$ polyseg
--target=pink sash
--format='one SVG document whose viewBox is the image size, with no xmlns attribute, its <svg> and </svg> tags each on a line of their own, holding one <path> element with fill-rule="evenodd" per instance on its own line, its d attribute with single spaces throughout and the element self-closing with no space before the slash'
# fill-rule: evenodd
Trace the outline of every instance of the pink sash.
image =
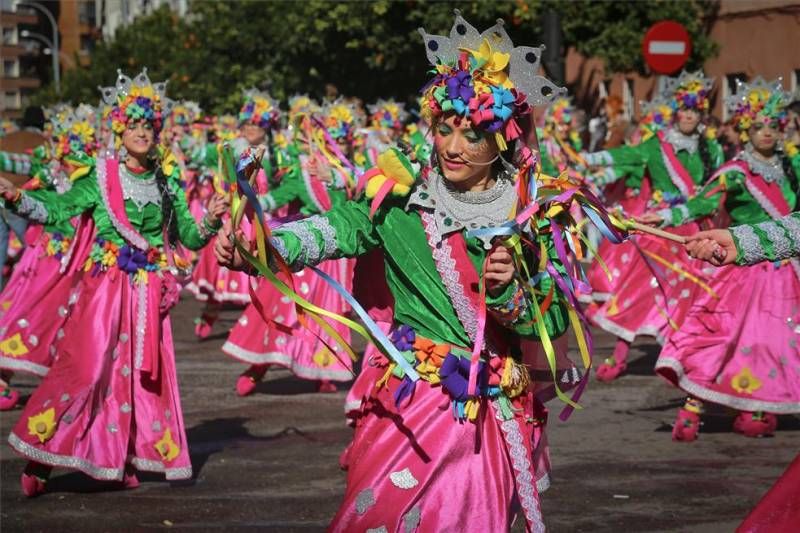
<svg viewBox="0 0 800 533">
<path fill-rule="evenodd" d="M 113 156 L 106 159 L 98 158 L 97 171 L 97 178 L 101 196 L 108 212 L 111 223 L 120 235 L 133 246 L 142 251 L 146 251 L 151 247 L 146 239 L 134 229 L 127 216 L 119 174 L 119 161 Z"/>
<path fill-rule="evenodd" d="M 691 175 L 678 159 L 671 144 L 665 140 L 665 133 L 661 131 L 657 134 L 660 141 L 660 146 L 664 165 L 671 180 L 685 198 L 689 198 L 695 195 L 695 184 Z M 701 138 L 698 142 L 704 142 Z"/>
</svg>

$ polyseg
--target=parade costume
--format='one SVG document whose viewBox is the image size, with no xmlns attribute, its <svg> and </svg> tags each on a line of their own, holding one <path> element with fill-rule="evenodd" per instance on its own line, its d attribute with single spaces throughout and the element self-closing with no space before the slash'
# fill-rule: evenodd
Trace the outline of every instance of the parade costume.
<svg viewBox="0 0 800 533">
<path fill-rule="evenodd" d="M 545 409 L 529 390 L 520 338 L 560 336 L 567 328 L 569 310 L 561 297 L 546 297 L 561 286 L 559 252 L 564 234 L 546 216 L 531 222 L 530 232 L 538 255 L 530 264 L 547 264 L 548 275 L 537 276 L 535 301 L 529 300 L 522 281 L 511 283 L 493 298 L 480 290 L 482 266 L 492 245 L 492 229 L 505 224 L 520 199 L 512 173 L 498 172 L 494 185 L 481 192 L 459 192 L 440 175 L 437 166 L 427 166 L 393 149 L 379 156 L 378 166 L 362 176 L 367 201 L 348 202 L 312 220 L 299 221 L 292 228 L 275 230 L 273 246 L 294 270 L 336 257 L 352 257 L 378 249 L 384 252 L 386 281 L 394 299 L 393 355 L 374 358 L 366 371 L 375 384 L 361 407 L 348 457 L 348 482 L 344 500 L 331 525 L 331 530 L 507 531 L 517 509 L 521 509 L 529 531 L 544 531 L 537 492 L 547 484 L 543 434 Z M 458 14 L 450 38 L 423 33 L 430 63 L 435 64 L 436 76 L 423 90 L 426 112 L 436 120 L 451 112 L 471 120 L 473 127 L 494 138 L 502 150 L 524 134 L 516 120 L 530 112 L 529 103 L 541 104 L 563 92 L 536 75 L 541 48 L 514 47 L 500 22 L 481 35 Z M 553 228 L 553 234 L 535 232 L 538 227 Z M 483 308 L 490 315 L 483 330 Z M 452 498 L 456 486 L 461 497 Z"/>
<path fill-rule="evenodd" d="M 155 171 L 132 172 L 110 150 L 99 155 L 90 175 L 79 181 L 63 195 L 46 194 L 38 198 L 22 191 L 13 208 L 30 219 L 46 223 L 58 223 L 83 214 L 81 224 L 91 224 L 96 234 L 83 267 L 85 271 L 69 319 L 55 344 L 55 358 L 49 372 L 29 400 L 8 441 L 13 449 L 31 461 L 22 478 L 23 489 L 29 497 L 43 491 L 43 481 L 38 477 L 44 465 L 75 468 L 98 480 L 126 480 L 128 486 L 135 484 L 125 468 L 165 473 L 168 479 L 189 479 L 192 474 L 176 376 L 169 310 L 178 300 L 179 284 L 175 276 L 186 266 L 173 251 L 177 240 L 193 250 L 203 247 L 216 229 L 205 220 L 199 223 L 190 215 L 180 184 L 179 170 L 173 159 L 165 156 Z M 157 134 L 171 104 L 164 95 L 165 84 L 151 84 L 144 71 L 132 80 L 121 73 L 114 88 L 104 90 L 103 97 L 112 108 L 112 123 L 119 140 L 129 121 L 147 121 Z"/>
<path fill-rule="evenodd" d="M 800 389 L 795 370 L 800 362 L 796 327 L 800 305 L 800 261 L 791 259 L 782 263 L 762 263 L 744 268 L 732 265 L 719 268 L 708 283 L 716 296 L 698 292 L 681 328 L 670 336 L 656 363 L 657 373 L 695 398 L 724 405 L 741 411 L 734 424 L 734 430 L 749 436 L 772 434 L 777 422 L 774 415 L 800 412 Z M 673 208 L 665 218 L 668 223 L 677 224 L 724 210 L 731 219 L 733 235 L 741 252 L 740 260 L 751 262 L 766 255 L 784 255 L 785 227 L 796 225 L 795 218 L 784 218 L 782 223 L 773 222 L 797 209 L 797 177 L 800 170 L 800 157 L 795 153 L 784 167 L 778 154 L 768 161 L 757 156 L 750 143 L 742 152 L 719 169 L 710 183 L 684 206 Z M 749 124 L 759 114 L 785 123 L 788 95 L 782 91 L 780 81 L 767 83 L 759 79 L 750 84 L 741 84 L 729 103 L 735 116 Z M 697 408 L 690 415 L 680 411 L 674 435 L 677 440 L 695 440 L 699 413 Z"/>
<path fill-rule="evenodd" d="M 589 307 L 588 313 L 591 320 L 599 327 L 619 338 L 614 355 L 598 367 L 598 378 L 604 381 L 613 380 L 626 369 L 628 348 L 638 335 L 654 336 L 661 344 L 671 332 L 678 328 L 689 305 L 692 292 L 710 269 L 698 261 L 691 259 L 681 247 L 656 237 L 642 235 L 613 248 L 601 247 L 600 253 L 612 277 L 612 287 L 604 302 Z M 627 216 L 638 216 L 647 211 L 681 203 L 696 194 L 699 187 L 722 161 L 722 151 L 718 144 L 697 133 L 685 135 L 674 125 L 638 145 L 621 147 L 585 155 L 588 164 L 604 166 L 604 172 L 593 179 L 601 187 L 625 177 L 626 195 L 619 203 Z M 708 107 L 708 96 L 712 82 L 699 73 L 689 74 L 684 72 L 668 86 L 673 109 L 693 109 L 702 112 Z M 691 235 L 700 228 L 696 223 L 690 222 L 671 230 L 682 235 Z M 590 271 L 590 279 L 596 279 L 604 273 L 598 261 Z"/>
<path fill-rule="evenodd" d="M 75 286 L 80 277 L 79 271 L 82 266 L 71 260 L 76 251 L 73 239 L 75 232 L 74 221 L 63 220 L 41 226 L 32 226 L 27 236 L 30 240 L 8 284 L 0 295 L 0 369 L 14 371 L 19 370 L 41 377 L 46 375 L 54 354 L 54 343 L 76 297 Z M 37 149 L 34 159 L 41 162 L 32 164 L 32 180 L 27 185 L 29 189 L 41 188 L 28 193 L 32 199 L 43 199 L 48 194 L 62 194 L 71 188 L 74 182 L 84 178 L 89 172 L 94 162 L 91 156 L 95 149 L 94 131 L 90 117 L 80 109 L 55 118 L 53 147 Z M 51 161 L 40 160 L 51 156 Z"/>
<path fill-rule="evenodd" d="M 270 364 L 276 364 L 286 368 L 299 378 L 324 381 L 320 385 L 320 391 L 334 392 L 337 388 L 326 381 L 348 381 L 353 378 L 352 363 L 346 353 L 338 352 L 337 344 L 315 324 L 303 325 L 298 319 L 295 304 L 283 295 L 270 283 L 262 282 L 256 291 L 258 301 L 248 306 L 233 328 L 222 350 L 229 355 L 252 365 L 237 381 L 237 391 L 242 397 L 252 392 L 257 381 L 262 380 Z M 299 214 L 312 222 L 320 215 L 348 200 L 348 189 L 354 181 L 353 170 L 349 169 L 331 152 L 332 144 L 323 140 L 323 124 L 332 141 L 343 137 L 352 146 L 357 124 L 354 111 L 342 102 L 336 102 L 324 108 L 321 118 L 310 116 L 296 121 L 298 136 L 308 141 L 309 153 L 301 154 L 294 145 L 289 151 L 288 167 L 281 170 L 282 182 L 259 200 L 266 212 L 275 212 L 289 204 L 299 205 Z M 338 293 L 310 269 L 296 273 L 299 293 L 320 307 L 338 314 L 347 313 L 347 305 Z M 352 289 L 353 261 L 348 258 L 322 262 L 320 269 L 343 286 L 348 292 Z M 309 166 L 311 159 L 322 158 L 331 163 L 329 180 L 320 179 Z M 337 332 L 349 343 L 350 331 L 346 326 L 336 325 Z M 270 321 L 265 321 L 259 308 L 269 310 Z M 292 222 L 283 227 L 291 227 L 302 222 Z"/>
<path fill-rule="evenodd" d="M 202 251 L 192 275 L 191 283 L 186 287 L 198 300 L 207 302 L 202 315 L 196 321 L 195 333 L 201 339 L 207 337 L 218 317 L 220 303 L 229 302 L 244 306 L 250 302 L 249 277 L 241 272 L 235 272 L 219 265 L 214 257 L 213 242 Z M 277 103 L 267 94 L 251 89 L 244 92 L 245 101 L 239 113 L 239 127 L 249 124 L 257 126 L 268 132 L 276 128 L 279 123 L 279 109 Z M 266 192 L 271 173 L 270 166 L 270 158 L 267 154 L 262 160 L 264 166 L 258 177 L 260 193 Z M 242 136 L 231 142 L 236 158 L 247 148 L 248 143 Z"/>
</svg>

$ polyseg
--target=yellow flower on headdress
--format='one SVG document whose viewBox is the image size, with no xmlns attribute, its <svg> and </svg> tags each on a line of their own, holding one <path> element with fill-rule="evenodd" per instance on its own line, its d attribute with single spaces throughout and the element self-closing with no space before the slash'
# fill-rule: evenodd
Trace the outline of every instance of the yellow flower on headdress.
<svg viewBox="0 0 800 533">
<path fill-rule="evenodd" d="M 52 407 L 45 411 L 29 417 L 28 420 L 28 427 L 29 435 L 37 437 L 42 445 L 54 435 L 56 428 L 55 413 L 55 409 Z"/>
<path fill-rule="evenodd" d="M 160 440 L 156 442 L 154 446 L 160 455 L 163 461 L 171 461 L 178 457 L 180 450 L 179 446 L 175 442 L 172 437 L 170 429 L 166 429 L 165 433 Z"/>
<path fill-rule="evenodd" d="M 28 353 L 30 351 L 22 339 L 21 334 L 18 332 L 12 336 L 7 338 L 0 343 L 0 352 L 13 357 L 19 357 Z"/>
<path fill-rule="evenodd" d="M 741 394 L 751 394 L 762 387 L 762 382 L 753 375 L 749 367 L 743 367 L 739 373 L 734 376 L 731 381 L 731 387 L 737 392 Z"/>
<path fill-rule="evenodd" d="M 354 119 L 349 107 L 342 105 L 336 105 L 331 108 L 329 112 L 329 116 L 339 122 L 348 123 L 352 123 Z"/>
<path fill-rule="evenodd" d="M 131 88 L 129 94 L 134 97 L 139 97 L 139 96 L 151 99 L 156 99 L 155 96 L 156 96 L 152 84 L 149 84 L 145 86 L 139 86 L 134 84 Z"/>
<path fill-rule="evenodd" d="M 510 58 L 510 54 L 499 52 L 495 52 L 492 48 L 488 40 L 484 38 L 478 50 L 473 50 L 465 49 L 477 63 L 473 66 L 481 70 L 483 74 L 492 84 L 509 89 L 513 87 L 505 70 L 508 66 Z"/>
</svg>

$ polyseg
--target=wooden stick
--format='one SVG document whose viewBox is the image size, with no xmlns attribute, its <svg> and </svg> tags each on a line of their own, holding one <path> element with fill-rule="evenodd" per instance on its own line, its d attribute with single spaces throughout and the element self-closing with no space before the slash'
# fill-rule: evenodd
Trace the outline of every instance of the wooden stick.
<svg viewBox="0 0 800 533">
<path fill-rule="evenodd" d="M 677 243 L 684 244 L 686 243 L 686 238 L 682 236 L 656 228 L 631 220 L 626 222 L 632 230 L 634 229 L 640 232 L 670 240 Z"/>
</svg>

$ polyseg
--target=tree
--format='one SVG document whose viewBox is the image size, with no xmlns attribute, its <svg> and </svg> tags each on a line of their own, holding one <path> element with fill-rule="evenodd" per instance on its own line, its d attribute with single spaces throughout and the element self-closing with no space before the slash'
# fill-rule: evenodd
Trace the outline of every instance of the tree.
<svg viewBox="0 0 800 533">
<path fill-rule="evenodd" d="M 452 11 L 456 6 L 474 26 L 484 30 L 500 18 L 507 20 L 507 30 L 515 42 L 529 44 L 541 43 L 541 12 L 549 7 L 561 12 L 565 43 L 574 44 L 583 55 L 603 57 L 610 71 L 643 70 L 639 43 L 647 28 L 655 19 L 672 18 L 686 24 L 695 41 L 692 61 L 698 65 L 715 51 L 704 31 L 703 22 L 712 12 L 715 4 L 709 0 L 697 0 L 639 3 L 537 0 L 445 2 L 415 0 L 358 2 L 300 1 L 241 1 L 194 1 L 188 18 L 182 21 L 164 7 L 118 30 L 113 40 L 97 45 L 90 65 L 66 72 L 63 82 L 63 98 L 72 102 L 97 100 L 96 87 L 114 82 L 118 67 L 133 75 L 146 65 L 153 80 L 169 79 L 169 96 L 197 100 L 208 112 L 234 112 L 241 100 L 240 90 L 252 86 L 268 89 L 280 100 L 300 91 L 321 97 L 325 82 L 336 84 L 342 94 L 355 95 L 368 101 L 387 96 L 411 101 L 426 79 L 423 72 L 429 69 L 417 30 L 421 25 L 433 33 L 447 33 L 452 23 Z M 36 101 L 49 104 L 58 101 L 51 86 L 38 93 Z"/>
</svg>

